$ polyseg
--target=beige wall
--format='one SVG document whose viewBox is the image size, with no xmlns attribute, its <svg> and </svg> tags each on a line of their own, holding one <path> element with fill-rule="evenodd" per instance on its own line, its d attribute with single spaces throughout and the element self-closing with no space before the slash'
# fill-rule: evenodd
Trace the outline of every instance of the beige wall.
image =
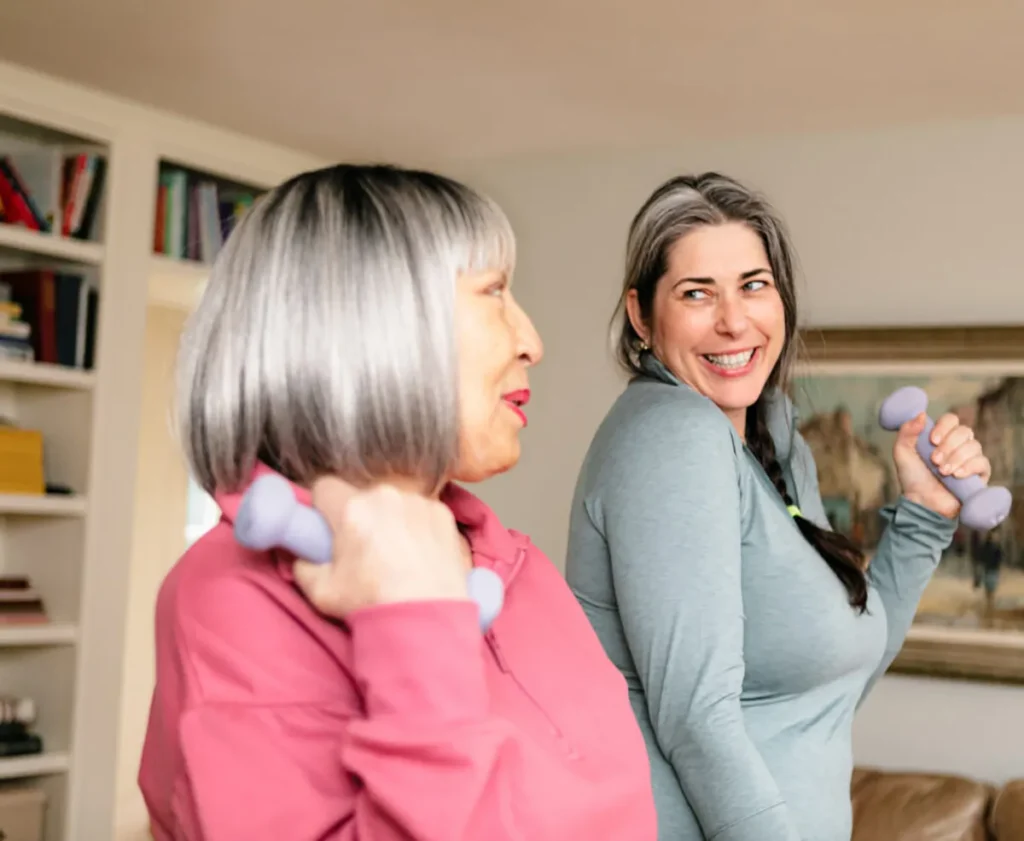
<svg viewBox="0 0 1024 841">
<path fill-rule="evenodd" d="M 626 226 L 639 203 L 661 179 L 681 171 L 715 167 L 752 182 L 770 195 L 790 222 L 807 280 L 802 295 L 805 322 L 820 324 L 1024 323 L 1024 118 L 903 128 L 886 131 L 707 143 L 672 149 L 643 148 L 602 156 L 570 156 L 512 161 L 460 173 L 494 195 L 509 211 L 520 238 L 521 260 L 515 289 L 546 340 L 547 356 L 533 377 L 534 396 L 522 463 L 513 473 L 492 481 L 481 490 L 509 524 L 528 531 L 559 566 L 563 565 L 567 511 L 577 469 L 594 429 L 621 386 L 607 354 L 606 326 L 617 294 Z M 1024 773 L 1024 689 L 887 677 L 862 710 L 855 729 L 858 761 L 966 772 L 993 779 Z"/>
<path fill-rule="evenodd" d="M 164 576 L 184 550 L 188 478 L 183 461 L 171 433 L 170 401 L 173 387 L 173 369 L 179 338 L 186 315 L 184 311 L 151 306 L 147 311 L 144 357 L 144 376 L 139 437 L 133 537 L 132 576 L 130 580 L 118 754 L 116 841 L 143 841 L 148 838 L 148 816 L 136 782 L 141 750 L 146 728 L 155 670 L 154 643 L 154 611 L 157 592 Z"/>
</svg>

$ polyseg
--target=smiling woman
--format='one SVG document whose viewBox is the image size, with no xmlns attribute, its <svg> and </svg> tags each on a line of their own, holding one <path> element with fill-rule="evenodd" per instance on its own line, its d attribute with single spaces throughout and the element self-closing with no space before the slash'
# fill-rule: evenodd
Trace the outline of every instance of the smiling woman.
<svg viewBox="0 0 1024 841">
<path fill-rule="evenodd" d="M 768 201 L 726 175 L 708 173 L 675 178 L 658 188 L 636 214 L 628 234 L 626 269 L 618 325 L 618 358 L 632 379 L 599 428 L 584 460 L 571 509 L 567 577 L 608 652 L 628 681 L 633 708 L 647 741 L 662 841 L 800 841 L 849 841 L 852 821 L 850 798 L 852 718 L 860 702 L 899 650 L 921 594 L 956 528 L 954 500 L 933 477 L 914 449 L 922 418 L 904 423 L 893 450 L 901 469 L 901 498 L 881 513 L 887 525 L 869 569 L 852 541 L 830 529 L 818 488 L 816 469 L 787 392 L 797 347 L 792 250 L 783 223 Z M 948 417 L 935 445 L 986 478 L 988 465 L 966 430 Z"/>
</svg>

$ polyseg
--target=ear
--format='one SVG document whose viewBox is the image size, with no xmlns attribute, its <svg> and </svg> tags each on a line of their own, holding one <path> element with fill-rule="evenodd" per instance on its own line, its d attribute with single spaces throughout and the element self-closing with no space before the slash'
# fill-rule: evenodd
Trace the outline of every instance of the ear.
<svg viewBox="0 0 1024 841">
<path fill-rule="evenodd" d="M 643 322 L 638 297 L 637 289 L 630 289 L 627 294 L 626 301 L 626 309 L 628 317 L 633 328 L 642 341 L 650 345 L 650 337 L 648 334 L 646 325 Z"/>
</svg>

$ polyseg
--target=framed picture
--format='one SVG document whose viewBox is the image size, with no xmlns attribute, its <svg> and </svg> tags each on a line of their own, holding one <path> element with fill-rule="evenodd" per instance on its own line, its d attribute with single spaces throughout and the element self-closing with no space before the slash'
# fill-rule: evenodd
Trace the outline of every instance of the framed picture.
<svg viewBox="0 0 1024 841">
<path fill-rule="evenodd" d="M 963 328 L 906 328 L 824 329 L 804 331 L 805 360 L 799 365 L 793 396 L 800 413 L 801 431 L 815 455 L 823 500 L 834 529 L 847 533 L 870 555 L 880 537 L 878 510 L 897 497 L 898 489 L 891 453 L 895 434 L 881 428 L 877 420 L 880 403 L 896 388 L 914 384 L 926 390 L 932 419 L 950 410 L 973 428 L 994 468 L 990 484 L 1007 486 L 1015 498 L 1010 516 L 997 528 L 983 535 L 961 526 L 921 600 L 909 635 L 891 671 L 946 677 L 1024 683 L 1024 327 L 967 327 Z"/>
</svg>

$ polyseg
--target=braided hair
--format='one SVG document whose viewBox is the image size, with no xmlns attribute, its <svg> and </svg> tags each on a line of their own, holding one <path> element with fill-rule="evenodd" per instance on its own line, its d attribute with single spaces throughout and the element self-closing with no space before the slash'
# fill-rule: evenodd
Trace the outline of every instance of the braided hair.
<svg viewBox="0 0 1024 841">
<path fill-rule="evenodd" d="M 697 227 L 741 222 L 758 234 L 764 246 L 783 306 L 786 338 L 780 357 L 768 378 L 760 398 L 747 409 L 746 443 L 788 506 L 793 504 L 767 423 L 767 406 L 764 394 L 775 390 L 786 393 L 798 352 L 797 308 L 793 251 L 783 221 L 765 199 L 728 176 L 711 172 L 674 177 L 657 188 L 635 215 L 628 233 L 625 280 L 613 321 L 616 325 L 616 358 L 623 369 L 632 376 L 643 375 L 641 357 L 648 349 L 629 317 L 626 302 L 635 293 L 641 319 L 650 326 L 657 285 L 667 271 L 669 252 L 675 243 Z M 821 528 L 798 513 L 793 517 L 802 535 L 816 550 L 845 587 L 850 605 L 862 612 L 866 611 L 867 591 L 864 557 L 856 545 L 842 534 Z"/>
<path fill-rule="evenodd" d="M 821 528 L 798 512 L 792 516 L 802 535 L 818 552 L 846 588 L 850 605 L 862 613 L 867 609 L 867 586 L 863 553 L 853 542 L 840 533 Z M 794 501 L 790 495 L 782 468 L 777 457 L 774 441 L 767 424 L 767 410 L 763 396 L 747 409 L 746 445 L 761 465 L 788 507 L 795 507 Z"/>
</svg>

